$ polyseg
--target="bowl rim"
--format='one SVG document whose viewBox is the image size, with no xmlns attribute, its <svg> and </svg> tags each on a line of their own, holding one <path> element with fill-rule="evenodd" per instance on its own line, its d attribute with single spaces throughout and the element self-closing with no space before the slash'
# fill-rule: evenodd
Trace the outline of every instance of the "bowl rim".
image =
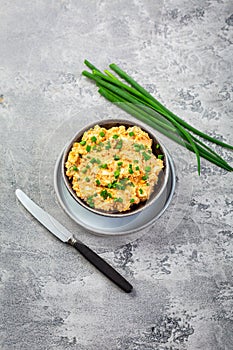
<svg viewBox="0 0 233 350">
<path fill-rule="evenodd" d="M 64 148 L 62 159 L 62 177 L 65 184 L 69 192 L 76 201 L 82 206 L 88 210 L 96 214 L 101 216 L 117 218 L 121 217 L 132 216 L 138 214 L 147 208 L 153 203 L 158 200 L 164 191 L 166 189 L 170 171 L 170 167 L 169 163 L 166 149 L 160 141 L 153 129 L 146 124 L 141 122 L 128 120 L 129 119 L 102 119 L 87 124 L 74 134 L 72 138 L 69 140 Z M 153 196 L 154 191 L 151 194 L 150 198 L 144 202 L 140 203 L 140 207 L 130 210 L 123 212 L 117 212 L 115 213 L 104 211 L 89 207 L 87 203 L 77 196 L 73 189 L 69 180 L 65 172 L 65 163 L 67 159 L 69 153 L 72 147 L 74 142 L 81 138 L 84 132 L 92 128 L 96 125 L 104 127 L 111 124 L 112 125 L 106 128 L 123 125 L 127 127 L 136 126 L 140 127 L 144 131 L 148 133 L 153 142 L 160 145 L 160 151 L 164 156 L 164 161 L 165 165 L 163 169 L 163 176 L 162 183 L 157 193 Z"/>
</svg>

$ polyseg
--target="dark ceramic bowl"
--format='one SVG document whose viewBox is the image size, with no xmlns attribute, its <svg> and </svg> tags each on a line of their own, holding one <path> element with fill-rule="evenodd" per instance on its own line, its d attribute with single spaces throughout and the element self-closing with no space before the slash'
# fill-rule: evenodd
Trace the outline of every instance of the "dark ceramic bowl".
<svg viewBox="0 0 233 350">
<path fill-rule="evenodd" d="M 153 130 L 144 124 L 137 122 L 133 122 L 126 120 L 110 119 L 99 121 L 90 124 L 78 131 L 74 136 L 69 142 L 64 151 L 62 161 L 62 176 L 65 184 L 69 192 L 76 202 L 88 210 L 95 213 L 99 215 L 111 217 L 124 217 L 133 215 L 137 214 L 141 212 L 157 201 L 159 202 L 161 199 L 161 208 L 164 204 L 163 199 L 166 194 L 167 190 L 167 186 L 169 175 L 170 169 L 168 160 L 167 153 L 164 147 L 157 138 Z M 149 199 L 145 201 L 131 207 L 130 210 L 123 212 L 112 212 L 102 211 L 91 207 L 83 200 L 77 196 L 75 192 L 72 188 L 71 182 L 68 177 L 65 173 L 66 171 L 65 164 L 67 160 L 70 151 L 72 147 L 74 142 L 80 142 L 85 131 L 89 130 L 89 129 L 95 127 L 93 126 L 98 125 L 107 129 L 117 126 L 124 125 L 126 128 L 134 126 L 137 126 L 147 133 L 152 140 L 152 150 L 153 154 L 157 156 L 161 153 L 163 155 L 164 167 L 162 171 L 160 172 L 158 182 L 154 187 L 154 189 Z M 158 149 L 156 146 L 158 143 L 160 146 Z"/>
</svg>

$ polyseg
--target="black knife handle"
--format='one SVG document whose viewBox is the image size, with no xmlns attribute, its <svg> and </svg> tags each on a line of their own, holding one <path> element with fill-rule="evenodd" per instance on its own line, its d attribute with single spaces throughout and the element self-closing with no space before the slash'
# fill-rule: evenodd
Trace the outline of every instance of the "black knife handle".
<svg viewBox="0 0 233 350">
<path fill-rule="evenodd" d="M 112 267 L 103 259 L 92 250 L 80 241 L 73 238 L 69 240 L 69 243 L 74 247 L 91 263 L 100 271 L 123 290 L 127 293 L 131 292 L 133 288 L 131 284 Z"/>
</svg>

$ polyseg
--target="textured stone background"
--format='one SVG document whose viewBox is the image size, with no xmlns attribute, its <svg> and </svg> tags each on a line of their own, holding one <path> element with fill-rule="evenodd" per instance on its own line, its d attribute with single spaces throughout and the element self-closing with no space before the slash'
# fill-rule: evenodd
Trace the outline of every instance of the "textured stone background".
<svg viewBox="0 0 233 350">
<path fill-rule="evenodd" d="M 1 257 L 1 334 L 1 350 L 77 349 L 82 350 L 229 350 L 233 348 L 233 288 L 232 175 L 203 161 L 201 177 L 197 176 L 195 158 L 169 141 L 164 140 L 176 164 L 178 184 L 172 204 L 163 216 L 149 228 L 135 235 L 120 238 L 96 237 L 74 223 L 63 211 L 57 201 L 53 186 L 53 170 L 58 155 L 75 130 L 89 121 L 120 115 L 119 110 L 99 97 L 95 87 L 81 75 L 83 60 L 87 58 L 102 69 L 112 62 L 119 64 L 168 106 L 192 124 L 232 144 L 232 71 L 233 5 L 231 0 L 185 0 L 83 1 L 79 0 L 37 1 L 2 0 L 0 14 L 0 135 Z M 16 200 L 14 192 L 18 186 L 87 243 L 131 281 L 135 288 L 135 294 L 127 296 L 100 274 L 73 249 L 61 244 L 32 218 Z M 232 164 L 232 153 L 217 148 L 222 155 Z"/>
</svg>

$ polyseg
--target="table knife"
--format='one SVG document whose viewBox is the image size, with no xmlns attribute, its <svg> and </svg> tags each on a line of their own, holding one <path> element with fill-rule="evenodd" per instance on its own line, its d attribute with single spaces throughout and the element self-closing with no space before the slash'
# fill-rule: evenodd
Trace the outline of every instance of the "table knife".
<svg viewBox="0 0 233 350">
<path fill-rule="evenodd" d="M 75 238 L 73 234 L 69 232 L 66 228 L 55 219 L 36 204 L 21 190 L 17 189 L 15 193 L 18 199 L 29 212 L 43 225 L 53 234 L 59 239 L 64 242 L 69 244 L 75 248 L 91 263 L 101 272 L 119 287 L 127 293 L 131 292 L 133 288 L 131 284 L 103 259 L 87 246 L 79 240 Z"/>
</svg>

